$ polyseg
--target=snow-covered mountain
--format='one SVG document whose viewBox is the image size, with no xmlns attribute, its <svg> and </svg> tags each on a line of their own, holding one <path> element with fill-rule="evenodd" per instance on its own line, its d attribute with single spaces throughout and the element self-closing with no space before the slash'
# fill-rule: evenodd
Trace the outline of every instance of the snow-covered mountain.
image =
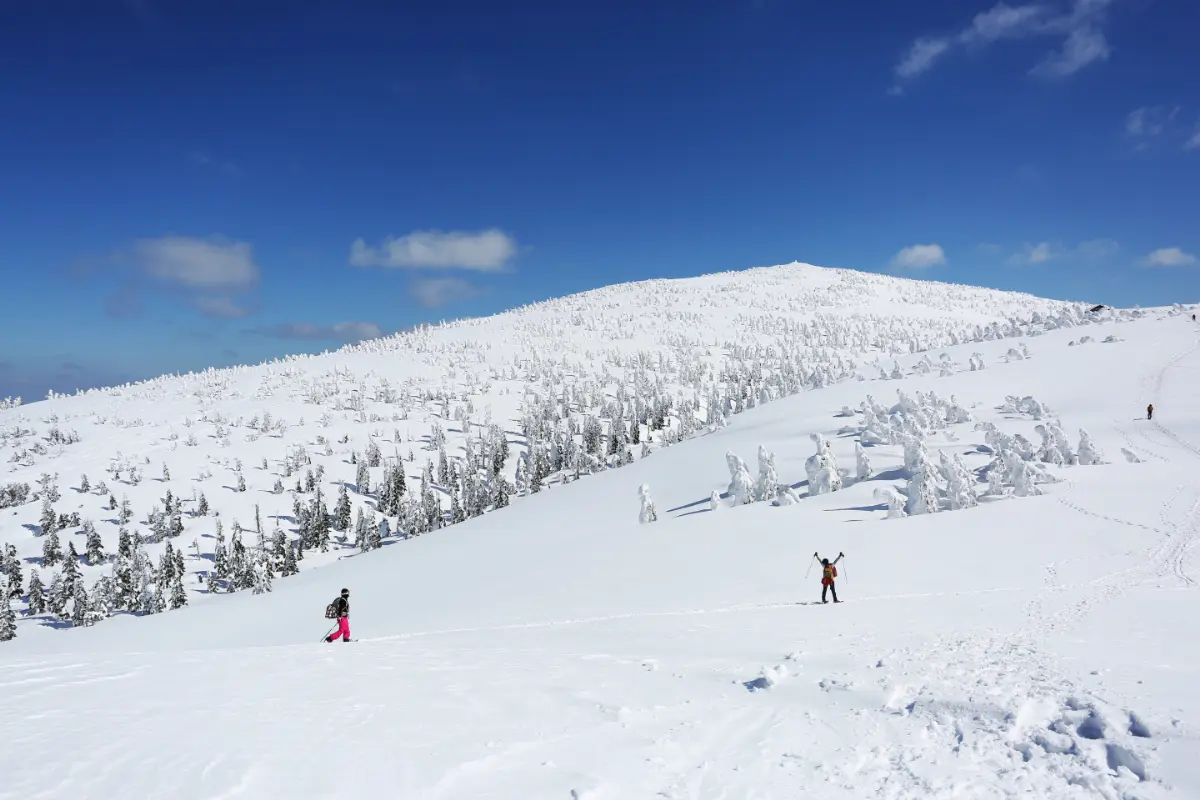
<svg viewBox="0 0 1200 800">
<path fill-rule="evenodd" d="M 944 797 L 1185 797 L 1200 794 L 1200 776 L 1185 756 L 1196 744 L 1194 543 L 1200 539 L 1200 421 L 1200 328 L 1183 308 L 1116 311 L 1004 292 L 793 265 L 682 280 L 626 284 L 307 357 L 151 381 L 0 410 L 0 526 L 15 623 L 0 618 L 0 676 L 6 698 L 3 796 L 140 797 Z M 351 588 L 353 644 L 324 645 L 321 611 L 343 585 Z M 846 604 L 822 607 L 813 553 L 846 554 L 836 586 Z"/>
</svg>

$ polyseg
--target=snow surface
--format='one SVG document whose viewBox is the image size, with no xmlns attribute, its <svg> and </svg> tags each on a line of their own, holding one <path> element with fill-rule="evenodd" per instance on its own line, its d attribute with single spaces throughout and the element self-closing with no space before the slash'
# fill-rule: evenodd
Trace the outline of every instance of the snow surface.
<svg viewBox="0 0 1200 800">
<path fill-rule="evenodd" d="M 371 431 L 389 456 L 393 427 L 418 454 L 408 485 L 418 481 L 429 426 L 439 417 L 453 451 L 464 439 L 438 393 L 505 424 L 517 455 L 521 396 L 559 391 L 560 374 L 608 388 L 633 369 L 628 358 L 653 362 L 667 392 L 706 391 L 730 362 L 774 365 L 766 347 L 802 349 L 810 364 L 835 363 L 841 380 L 750 408 L 629 464 L 514 500 L 510 506 L 422 536 L 389 538 L 379 552 L 339 547 L 306 556 L 298 576 L 276 578 L 272 592 L 207 595 L 194 578 L 212 563 L 189 557 L 189 607 L 146 617 L 123 614 L 75 629 L 44 614 L 19 620 L 17 639 L 0 644 L 0 798 L 783 798 L 1200 797 L 1200 638 L 1196 545 L 1200 529 L 1200 326 L 1170 308 L 1086 318 L 1087 334 L 1030 320 L 1076 314 L 1078 307 L 1024 296 L 797 266 L 676 281 L 630 284 L 309 359 L 175 378 L 0 411 L 0 430 L 38 430 L 5 440 L 3 455 L 24 450 L 0 484 L 59 473 L 60 510 L 93 517 L 110 553 L 117 534 L 101 497 L 73 490 L 82 472 L 95 484 L 118 451 L 133 464 L 151 458 L 138 487 L 109 481 L 117 499 L 128 494 L 139 521 L 167 488 L 157 478 L 166 461 L 178 496 L 202 490 L 224 522 L 291 514 L 292 497 L 269 494 L 285 450 L 302 443 L 325 468 L 329 506 Z M 975 419 L 932 431 L 927 448 L 959 455 L 977 478 L 977 507 L 890 520 L 876 489 L 905 490 L 903 447 L 865 446 L 874 474 L 864 482 L 854 476 L 864 399 L 895 405 L 898 391 L 953 396 Z M 1108 464 L 1046 467 L 1060 482 L 1040 484 L 1041 496 L 988 498 L 982 422 L 1039 443 L 1032 415 L 1004 409 L 1007 396 L 1037 398 L 1076 446 L 1084 427 Z M 710 504 L 730 483 L 727 452 L 754 466 L 761 444 L 799 503 Z M 38 501 L 0 512 L 0 539 L 18 547 L 27 579 L 41 552 Z M 847 474 L 843 490 L 809 496 L 805 467 L 820 433 Z M 351 589 L 352 644 L 324 644 L 322 610 L 343 585 Z M 814 554 L 846 553 L 837 587 L 844 604 L 822 606 Z M 362 384 L 373 395 L 382 376 L 411 399 L 348 409 L 345 399 Z M 187 516 L 182 542 L 210 548 L 214 518 Z M 79 432 L 80 442 L 29 451 L 50 425 Z M 289 427 L 260 437 L 243 422 L 266 410 Z M 1016 336 L 974 341 L 973 330 L 1017 318 Z M 658 521 L 639 523 L 643 484 L 653 498 Z M 248 492 L 233 491 L 232 459 L 243 459 Z M 813 333 L 834 339 L 857 326 L 865 338 L 814 344 Z M 109 567 L 82 567 L 89 585 Z M 880 380 L 898 361 L 904 378 Z M 688 358 L 712 368 L 691 376 Z M 941 375 L 942 352 L 956 367 Z"/>
</svg>

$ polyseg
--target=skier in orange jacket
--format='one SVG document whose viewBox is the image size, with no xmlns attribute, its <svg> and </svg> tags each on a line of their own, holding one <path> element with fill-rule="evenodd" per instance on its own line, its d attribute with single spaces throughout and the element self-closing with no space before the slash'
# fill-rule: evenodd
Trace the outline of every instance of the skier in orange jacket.
<svg viewBox="0 0 1200 800">
<path fill-rule="evenodd" d="M 844 557 L 844 553 L 839 552 L 838 557 L 831 562 L 828 558 L 821 559 L 817 553 L 814 553 L 814 557 L 818 559 L 822 565 L 822 603 L 829 602 L 826 598 L 827 592 L 832 593 L 834 603 L 839 603 L 836 593 L 835 580 L 837 576 L 836 563 Z"/>
</svg>

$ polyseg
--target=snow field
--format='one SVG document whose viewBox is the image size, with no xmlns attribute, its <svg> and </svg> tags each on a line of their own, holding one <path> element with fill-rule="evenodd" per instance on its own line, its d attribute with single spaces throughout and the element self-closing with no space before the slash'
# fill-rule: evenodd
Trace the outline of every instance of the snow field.
<svg viewBox="0 0 1200 800">
<path fill-rule="evenodd" d="M 1200 510 L 1198 383 L 1200 327 L 1157 311 L 1140 320 L 1087 329 L 1096 341 L 1080 345 L 1074 329 L 1021 339 L 1031 357 L 1004 363 L 1011 339 L 945 347 L 961 370 L 885 380 L 848 381 L 784 398 L 730 417 L 728 426 L 472 520 L 277 581 L 270 594 L 242 592 L 140 619 L 121 614 L 92 627 L 57 631 L 26 618 L 16 640 L 0 645 L 0 672 L 3 797 L 785 798 L 1170 797 L 1200 796 L 1194 761 L 1200 705 L 1195 673 L 1196 559 Z M 862 415 L 838 416 L 870 396 L 891 407 L 899 390 L 954 396 L 974 420 L 940 429 L 926 441 L 933 464 L 943 449 L 977 472 L 988 467 L 980 421 L 1039 443 L 1031 415 L 1000 410 L 1008 395 L 1034 397 L 1060 419 L 1073 449 L 1085 427 L 1109 464 L 1047 468 L 1060 482 L 1040 485 L 1043 496 L 988 498 L 979 472 L 977 507 L 890 520 L 874 491 L 906 489 L 901 445 L 865 447 L 875 475 L 856 481 L 854 444 L 861 439 Z M 799 496 L 794 505 L 712 503 L 731 483 L 726 453 L 738 455 L 756 478 L 760 445 L 773 454 L 778 479 Z M 840 491 L 809 496 L 805 463 L 814 453 L 813 433 L 825 435 L 847 480 Z M 320 645 L 321 610 L 343 584 L 351 588 L 353 644 Z M 829 557 L 843 550 L 838 606 L 819 604 L 819 568 L 806 575 L 814 549 Z M 658 521 L 640 523 L 642 485 L 653 498 Z M 883 359 L 913 372 L 925 353 Z M 987 369 L 961 371 L 980 352 Z M 1152 399 L 1156 423 L 1137 419 Z M 332 737 L 341 756 L 321 757 Z"/>
</svg>

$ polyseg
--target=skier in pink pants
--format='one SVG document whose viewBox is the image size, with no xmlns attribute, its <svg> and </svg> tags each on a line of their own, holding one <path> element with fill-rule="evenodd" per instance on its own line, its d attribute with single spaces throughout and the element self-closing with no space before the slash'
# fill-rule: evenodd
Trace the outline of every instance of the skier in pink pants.
<svg viewBox="0 0 1200 800">
<path fill-rule="evenodd" d="M 326 641 L 330 643 L 340 638 L 347 643 L 351 641 L 350 629 L 348 620 L 349 608 L 349 589 L 343 588 L 339 597 L 332 603 L 337 614 L 338 630 L 332 634 L 326 637 Z"/>
</svg>

